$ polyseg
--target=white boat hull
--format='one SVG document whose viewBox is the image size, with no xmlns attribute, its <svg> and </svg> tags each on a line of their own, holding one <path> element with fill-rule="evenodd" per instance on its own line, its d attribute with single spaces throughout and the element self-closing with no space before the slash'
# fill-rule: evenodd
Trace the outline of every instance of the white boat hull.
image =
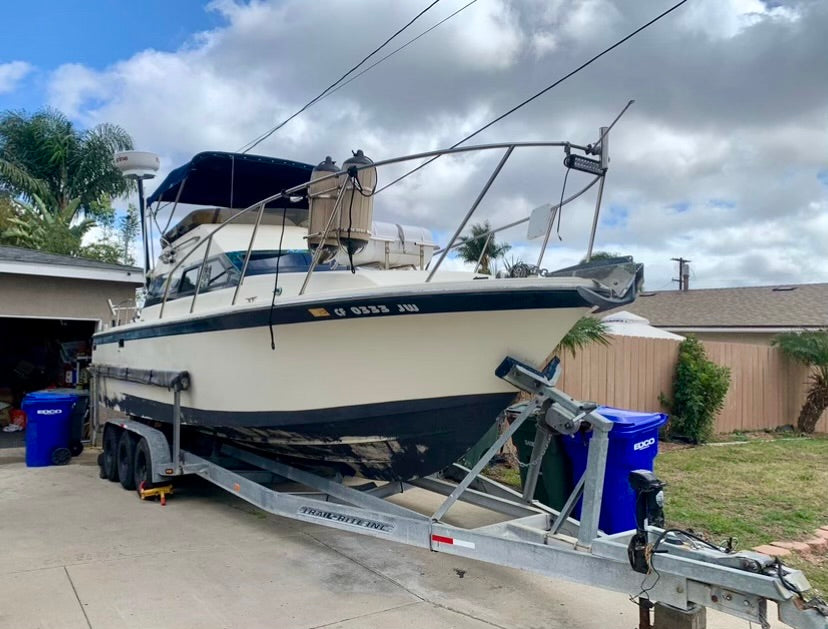
<svg viewBox="0 0 828 629">
<path fill-rule="evenodd" d="M 459 457 L 482 436 L 515 394 L 514 388 L 495 376 L 495 369 L 507 355 L 538 366 L 589 307 L 571 287 L 555 291 L 548 281 L 549 289 L 497 293 L 508 301 L 492 308 L 492 290 L 457 295 L 440 288 L 432 299 L 451 306 L 453 312 L 435 312 L 426 297 L 394 296 L 388 287 L 364 306 L 346 305 L 347 313 L 340 317 L 337 303 L 303 303 L 312 320 L 293 323 L 278 322 L 273 327 L 276 350 L 272 349 L 266 309 L 218 312 L 188 320 L 128 325 L 96 336 L 93 362 L 117 367 L 189 372 L 192 386 L 181 394 L 182 418 L 186 425 L 294 458 L 340 466 L 351 472 L 378 478 L 408 478 L 430 474 Z M 172 393 L 162 388 L 110 378 L 101 378 L 99 395 L 107 405 L 130 415 L 167 421 L 171 416 Z M 539 301 L 538 295 L 546 295 L 547 307 L 525 307 Z M 386 313 L 379 311 L 377 299 L 385 305 Z M 477 289 L 481 283 L 464 282 Z"/>
</svg>

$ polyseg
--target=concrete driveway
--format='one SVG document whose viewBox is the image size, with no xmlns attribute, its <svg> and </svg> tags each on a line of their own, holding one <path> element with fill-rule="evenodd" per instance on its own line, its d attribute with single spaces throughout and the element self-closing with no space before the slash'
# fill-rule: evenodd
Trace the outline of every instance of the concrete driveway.
<svg viewBox="0 0 828 629">
<path fill-rule="evenodd" d="M 631 629 L 637 625 L 637 607 L 625 596 L 441 554 L 271 516 L 201 481 L 191 482 L 164 507 L 154 502 L 142 502 L 116 484 L 98 478 L 94 452 L 87 452 L 66 467 L 25 468 L 21 450 L 0 450 L 0 629 L 219 628 L 451 628 L 466 629 L 503 628 Z M 707 626 L 714 629 L 748 626 L 744 622 L 710 612 Z M 458 520 L 475 518 L 475 508 L 457 504 Z"/>
</svg>

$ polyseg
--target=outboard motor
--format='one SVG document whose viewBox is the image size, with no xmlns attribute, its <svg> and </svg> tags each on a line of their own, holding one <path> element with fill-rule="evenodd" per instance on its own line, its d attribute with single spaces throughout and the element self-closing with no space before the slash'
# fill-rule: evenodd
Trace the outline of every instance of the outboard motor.
<svg viewBox="0 0 828 629">
<path fill-rule="evenodd" d="M 646 574 L 649 570 L 649 564 L 646 554 L 646 548 L 648 543 L 647 524 L 663 528 L 665 523 L 663 507 L 664 499 L 663 489 L 666 483 L 660 481 L 650 470 L 634 470 L 629 473 L 629 482 L 636 495 L 636 532 L 630 541 L 628 548 L 628 555 L 631 567 L 637 572 Z"/>
</svg>

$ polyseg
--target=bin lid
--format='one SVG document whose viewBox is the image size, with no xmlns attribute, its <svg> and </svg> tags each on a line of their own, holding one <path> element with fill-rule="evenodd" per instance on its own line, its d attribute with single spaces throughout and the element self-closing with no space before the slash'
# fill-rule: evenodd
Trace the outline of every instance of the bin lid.
<svg viewBox="0 0 828 629">
<path fill-rule="evenodd" d="M 88 390 L 70 388 L 66 387 L 67 388 L 58 388 L 45 390 L 44 392 L 50 392 L 56 394 L 61 394 L 71 396 L 77 398 L 86 397 L 90 396 Z"/>
<path fill-rule="evenodd" d="M 24 399 L 25 402 L 46 402 L 50 403 L 59 402 L 75 402 L 79 396 L 73 392 L 69 393 L 67 389 L 60 390 L 54 389 L 56 390 L 46 390 L 31 392 L 26 395 Z"/>
<path fill-rule="evenodd" d="M 640 431 L 659 427 L 667 422 L 667 415 L 662 413 L 634 411 L 607 406 L 599 406 L 596 411 L 614 423 L 610 436 L 617 435 L 620 433 L 635 433 Z"/>
</svg>

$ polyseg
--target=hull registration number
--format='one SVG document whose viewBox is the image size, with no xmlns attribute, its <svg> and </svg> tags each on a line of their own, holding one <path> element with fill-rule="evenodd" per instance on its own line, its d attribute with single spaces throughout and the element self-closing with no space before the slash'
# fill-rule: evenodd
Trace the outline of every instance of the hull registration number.
<svg viewBox="0 0 828 629">
<path fill-rule="evenodd" d="M 357 316 L 367 316 L 385 314 L 395 314 L 414 313 L 419 312 L 419 307 L 415 304 L 396 304 L 389 306 L 379 304 L 377 305 L 353 306 L 346 308 L 341 307 L 333 309 L 333 313 L 338 317 Z"/>
</svg>

